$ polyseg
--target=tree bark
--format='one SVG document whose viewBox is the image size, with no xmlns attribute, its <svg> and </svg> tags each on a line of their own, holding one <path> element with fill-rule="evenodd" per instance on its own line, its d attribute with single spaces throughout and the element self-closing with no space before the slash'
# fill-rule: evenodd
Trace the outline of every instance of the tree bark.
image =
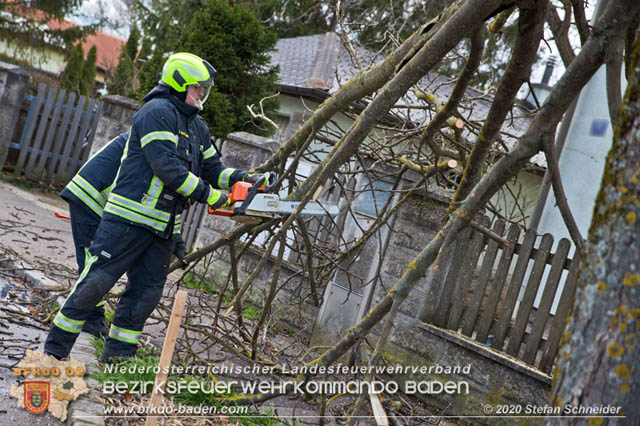
<svg viewBox="0 0 640 426">
<path fill-rule="evenodd" d="M 637 237 L 640 233 L 640 145 L 637 140 L 640 129 L 640 42 L 638 38 L 633 61 L 634 75 L 628 87 L 606 166 L 591 225 L 586 259 L 578 281 L 574 311 L 570 317 L 556 361 L 555 384 L 551 401 L 557 406 L 587 407 L 606 406 L 619 407 L 630 425 L 640 418 L 640 406 L 637 402 L 637 396 L 640 391 L 640 374 L 638 361 L 640 357 L 640 341 L 637 334 L 640 324 L 640 249 Z M 583 424 L 581 419 L 556 419 L 549 419 L 546 424 Z M 603 424 L 602 417 L 595 416 L 589 424 Z"/>
</svg>

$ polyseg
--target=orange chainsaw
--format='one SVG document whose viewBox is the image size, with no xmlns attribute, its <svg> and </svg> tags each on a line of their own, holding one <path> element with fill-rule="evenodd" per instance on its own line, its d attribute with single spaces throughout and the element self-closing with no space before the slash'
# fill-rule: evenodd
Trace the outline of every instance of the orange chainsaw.
<svg viewBox="0 0 640 426">
<path fill-rule="evenodd" d="M 209 205 L 208 213 L 215 215 L 228 217 L 240 222 L 253 222 L 252 218 L 274 218 L 279 216 L 292 214 L 300 205 L 300 201 L 281 200 L 277 194 L 270 193 L 274 186 L 274 184 L 258 186 L 247 182 L 236 182 L 232 187 L 229 197 L 229 207 L 213 210 Z M 339 212 L 337 204 L 323 203 L 309 201 L 299 213 L 306 216 L 336 216 Z M 276 179 L 270 179 L 271 182 Z"/>
</svg>

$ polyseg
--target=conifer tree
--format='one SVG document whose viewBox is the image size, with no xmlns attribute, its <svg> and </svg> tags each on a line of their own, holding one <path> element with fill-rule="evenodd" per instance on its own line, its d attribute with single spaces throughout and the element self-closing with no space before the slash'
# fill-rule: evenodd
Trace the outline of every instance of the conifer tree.
<svg viewBox="0 0 640 426">
<path fill-rule="evenodd" d="M 83 78 L 83 82 L 86 87 L 86 91 L 90 97 L 93 93 L 95 82 L 96 73 L 97 53 L 97 48 L 94 44 L 90 49 L 83 67 L 84 71 Z"/>
<path fill-rule="evenodd" d="M 144 60 L 148 59 L 152 52 L 152 42 L 150 38 L 145 37 L 142 41 L 142 46 L 141 44 L 140 52 L 138 58 L 142 60 Z"/>
<path fill-rule="evenodd" d="M 84 52 L 81 44 L 79 42 L 71 51 L 70 55 L 64 70 L 60 76 L 59 87 L 68 91 L 69 92 L 75 92 L 81 95 L 87 95 L 86 85 L 83 84 L 85 72 L 84 56 Z"/>
<path fill-rule="evenodd" d="M 272 128 L 258 128 L 251 120 L 247 105 L 257 104 L 261 99 L 276 93 L 277 68 L 271 66 L 269 53 L 274 47 L 277 40 L 275 33 L 264 29 L 254 14 L 246 6 L 239 4 L 230 5 L 226 0 L 212 0 L 203 5 L 193 1 L 187 15 L 169 6 L 176 0 L 165 0 L 152 3 L 156 14 L 147 14 L 142 22 L 146 34 L 154 40 L 156 46 L 153 57 L 141 67 L 139 97 L 143 96 L 158 83 L 158 76 L 167 52 L 190 52 L 207 60 L 216 68 L 215 85 L 201 115 L 205 118 L 214 136 L 225 137 L 229 132 L 241 130 L 259 134 L 272 133 Z M 279 102 L 273 98 L 264 103 L 266 113 L 273 118 Z M 158 23 L 173 22 L 170 28 Z M 171 30 L 179 27 L 180 31 Z"/>
<path fill-rule="evenodd" d="M 134 61 L 137 55 L 139 42 L 140 42 L 140 37 L 141 35 L 137 25 L 136 26 L 135 22 L 130 32 L 129 36 L 125 45 L 125 48 L 130 59 Z"/>
<path fill-rule="evenodd" d="M 134 86 L 133 84 L 135 76 L 135 69 L 132 61 L 127 51 L 126 46 L 123 46 L 120 53 L 118 65 L 116 69 L 108 93 L 126 96 L 132 91 Z"/>
</svg>

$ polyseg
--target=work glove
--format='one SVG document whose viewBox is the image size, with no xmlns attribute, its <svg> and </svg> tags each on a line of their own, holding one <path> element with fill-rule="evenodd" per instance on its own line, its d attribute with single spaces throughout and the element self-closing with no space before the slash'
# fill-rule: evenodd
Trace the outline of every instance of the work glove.
<svg viewBox="0 0 640 426">
<path fill-rule="evenodd" d="M 259 186 L 268 186 L 270 174 L 269 173 L 265 174 L 245 172 L 242 177 L 242 181 L 258 185 Z"/>
<path fill-rule="evenodd" d="M 189 263 L 188 261 L 185 261 L 186 252 L 186 248 L 184 242 L 178 233 L 175 237 L 176 241 L 173 254 L 176 256 L 180 268 L 183 269 L 187 267 Z"/>
<path fill-rule="evenodd" d="M 226 193 L 216 190 L 210 187 L 210 191 L 209 195 L 207 199 L 207 204 L 214 210 L 229 206 L 229 199 Z"/>
</svg>

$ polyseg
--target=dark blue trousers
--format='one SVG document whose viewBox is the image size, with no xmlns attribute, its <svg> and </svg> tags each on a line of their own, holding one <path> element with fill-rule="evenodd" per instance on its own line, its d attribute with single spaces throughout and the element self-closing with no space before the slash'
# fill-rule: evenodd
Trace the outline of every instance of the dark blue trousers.
<svg viewBox="0 0 640 426">
<path fill-rule="evenodd" d="M 89 254 L 88 250 L 95 235 L 101 218 L 89 211 L 88 207 L 71 202 L 70 201 L 69 206 L 72 234 L 75 247 L 75 251 L 78 268 L 78 275 L 84 270 L 85 261 Z M 104 322 L 104 302 L 100 301 L 90 313 L 82 329 L 95 335 L 102 330 Z"/>
<path fill-rule="evenodd" d="M 122 275 L 127 271 L 129 280 L 116 308 L 104 351 L 103 359 L 121 356 L 133 356 L 137 349 L 137 345 L 145 322 L 155 308 L 161 297 L 174 245 L 174 239 L 164 239 L 145 229 L 115 221 L 102 220 L 89 249 L 90 254 L 76 285 L 55 318 L 45 344 L 45 352 L 60 358 L 67 357 L 81 329 L 94 307 L 115 284 Z"/>
</svg>

